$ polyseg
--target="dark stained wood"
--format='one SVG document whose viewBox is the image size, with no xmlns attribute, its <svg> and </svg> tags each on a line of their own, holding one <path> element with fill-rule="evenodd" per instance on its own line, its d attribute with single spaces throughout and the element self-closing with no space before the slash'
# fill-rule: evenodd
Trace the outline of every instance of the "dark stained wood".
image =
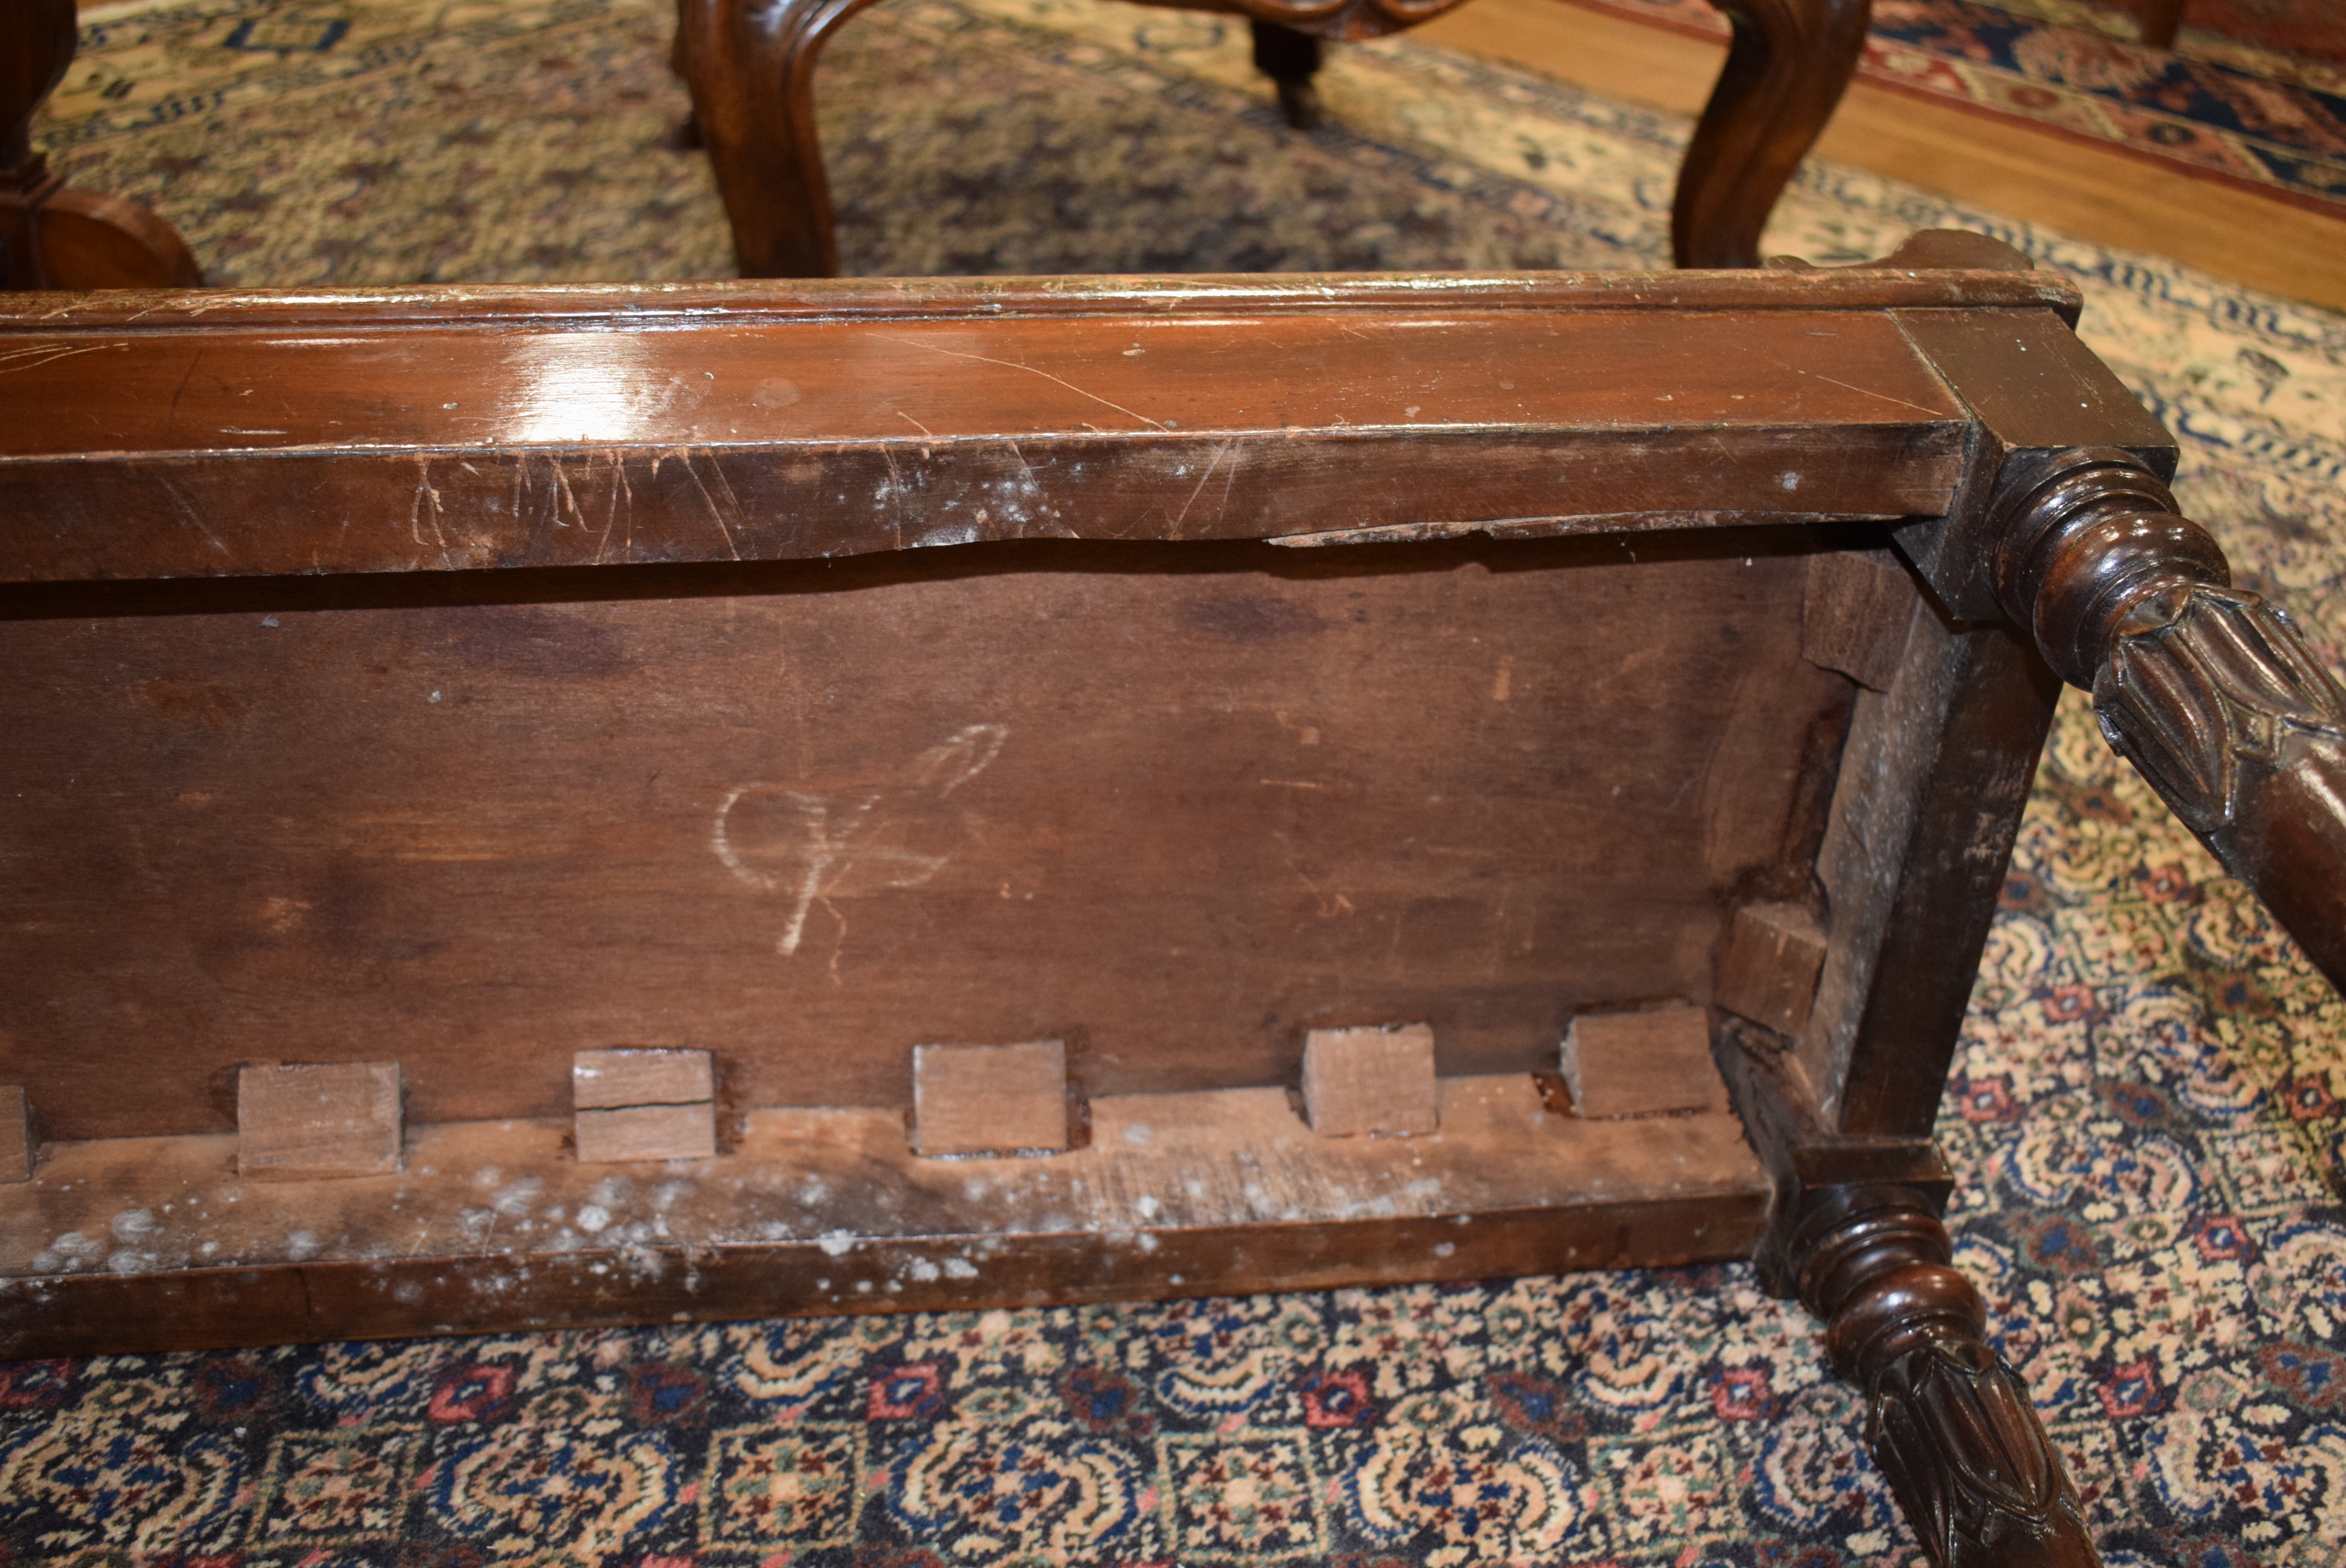
<svg viewBox="0 0 2346 1568">
<path fill-rule="evenodd" d="M 13 0 L 0 10 L 0 290 L 151 288 L 196 287 L 202 282 L 199 270 L 178 232 L 148 209 L 118 198 L 68 188 L 30 145 L 29 122 L 69 66 L 76 47 L 75 0 Z"/>
<path fill-rule="evenodd" d="M 1802 654 L 1812 663 L 1839 671 L 1876 691 L 1886 689 L 1897 672 L 1918 592 L 1910 571 L 1887 549 L 1824 552 L 1811 557 L 1803 616 Z"/>
<path fill-rule="evenodd" d="M 2178 514 L 2165 484 L 2128 453 L 2091 447 L 2008 465 L 1998 506 L 1997 585 L 2013 617 L 2031 628 L 2042 654 L 2069 682 L 2092 692 L 2104 733 L 2232 873 L 2247 882 L 2332 983 L 2346 987 L 2346 698 L 2285 612 L 2252 592 L 2231 589 L 2228 563 L 2211 536 Z"/>
<path fill-rule="evenodd" d="M 231 1167 L 233 1139 L 201 1136 L 63 1145 L 35 1182 L 0 1188 L 0 1273 L 20 1282 L 0 1297 L 0 1357 L 618 1323 L 1137 1298 L 1691 1262 L 1748 1254 L 1766 1210 L 1767 1186 L 1731 1115 L 1608 1124 L 1546 1115 L 1528 1074 L 1443 1081 L 1440 1132 L 1406 1142 L 1314 1136 L 1277 1088 L 1094 1100 L 1091 1146 L 1047 1158 L 990 1162 L 923 1160 L 910 1154 L 896 1110 L 750 1111 L 739 1149 L 691 1173 L 574 1165 L 563 1153 L 561 1122 L 419 1126 L 405 1175 L 303 1186 L 240 1182 Z M 153 1223 L 128 1241 L 91 1242 L 128 1208 L 145 1208 Z"/>
<path fill-rule="evenodd" d="M 1423 1023 L 1310 1031 L 1306 1035 L 1300 1089 L 1308 1123 L 1319 1136 L 1408 1136 L 1433 1133 L 1439 1122 L 1433 1031 Z"/>
<path fill-rule="evenodd" d="M 400 1170 L 403 1142 L 401 1074 L 397 1062 L 245 1065 L 237 1072 L 237 1171 L 245 1177 L 305 1181 L 318 1178 L 377 1176 Z"/>
<path fill-rule="evenodd" d="M 521 603 L 429 602 L 277 596 L 208 609 L 201 583 L 147 588 L 141 615 L 25 589 L 1 627 L 0 787 L 15 854 L 0 933 L 1 1080 L 26 1084 L 60 1138 L 226 1130 L 208 1083 L 266 1038 L 286 1054 L 324 1054 L 363 1016 L 372 1050 L 405 1063 L 415 1122 L 568 1114 L 573 1053 L 603 1043 L 710 1048 L 728 1057 L 742 1105 L 907 1103 L 910 1046 L 925 1040 L 1076 1038 L 1086 1087 L 1100 1094 L 1294 1082 L 1305 1029 L 1414 1018 L 1434 1024 L 1447 1073 L 1544 1068 L 1573 1012 L 1643 996 L 1704 998 L 1738 888 L 1804 877 L 1790 818 L 1841 729 L 1850 685 L 1800 657 L 1800 540 L 1744 532 L 1290 552 L 1243 545 L 1010 545 L 627 583 L 627 597 L 564 577 Z"/>
<path fill-rule="evenodd" d="M 1580 1013 L 1574 1017 L 1565 1034 L 1559 1052 L 1559 1069 L 1577 1115 L 1601 1118 L 1728 1109 L 1726 1091 L 1711 1062 L 1710 1031 L 1703 1008 L 1677 1004 L 1639 1011 Z"/>
<path fill-rule="evenodd" d="M 1870 20 L 1870 0 L 1713 0 L 1733 25 L 1733 41 L 1722 72 L 1698 125 L 1681 169 L 1673 209 L 1673 255 L 1681 268 L 1756 267 L 1761 232 L 1779 194 L 1836 108 L 1853 72 Z"/>
<path fill-rule="evenodd" d="M 1851 1134 L 1923 1135 L 1931 1128 L 2043 740 L 2049 728 L 2059 683 L 2038 657 L 2001 625 L 1954 626 L 1927 601 L 1916 606 L 1899 671 L 1886 692 L 1860 694 L 1816 872 L 1829 911 L 1828 950 L 1800 1054 L 1830 1125 Z"/>
<path fill-rule="evenodd" d="M 912 1141 L 913 1152 L 924 1157 L 1065 1151 L 1069 1145 L 1068 1077 L 1065 1041 L 1056 1039 L 1005 1044 L 923 1044 L 913 1047 Z"/>
<path fill-rule="evenodd" d="M 1825 1347 L 1836 1371 L 1863 1393 L 1869 1411 L 1868 1445 L 1935 1568 L 2094 1568 L 2099 1562 L 2078 1499 L 2019 1374 L 1988 1343 L 1984 1299 L 1952 1263 L 1952 1244 L 1932 1205 L 1911 1187 L 1884 1185 L 1844 1186 L 1821 1195 L 1802 1219 L 1793 1247 L 1801 1299 L 1826 1322 Z"/>
<path fill-rule="evenodd" d="M 1756 313 L 1745 321 L 1647 310 L 1496 314 L 1394 311 L 1364 328 L 1348 311 L 1248 318 L 1016 317 L 952 323 L 795 321 L 628 334 L 582 324 L 515 335 L 454 324 L 373 328 L 361 311 L 321 308 L 308 331 L 240 325 L 226 306 L 189 331 L 131 326 L 63 334 L 28 322 L 0 332 L 0 364 L 28 417 L 0 430 L 0 577 L 32 578 L 392 571 L 798 558 L 1021 537 L 1233 538 L 1429 523 L 1620 533 L 1643 514 L 1656 524 L 1913 515 L 1944 509 L 1962 472 L 1963 424 L 1939 382 L 1881 312 Z"/>
<path fill-rule="evenodd" d="M 1773 901 L 1744 905 L 1736 911 L 1718 980 L 1717 1004 L 1782 1034 L 1799 1036 L 1809 1020 L 1827 951 L 1827 940 L 1813 913 L 1803 903 Z"/>
</svg>

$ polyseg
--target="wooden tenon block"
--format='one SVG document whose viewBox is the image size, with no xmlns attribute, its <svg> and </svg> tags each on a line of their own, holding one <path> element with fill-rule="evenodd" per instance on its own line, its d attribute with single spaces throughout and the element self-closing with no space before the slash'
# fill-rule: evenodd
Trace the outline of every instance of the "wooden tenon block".
<svg viewBox="0 0 2346 1568">
<path fill-rule="evenodd" d="M 1055 1039 L 1010 1044 L 923 1044 L 913 1047 L 913 1152 L 923 1156 L 1064 1151 L 1070 1145 L 1065 1042 Z"/>
<path fill-rule="evenodd" d="M 238 1077 L 239 1170 L 242 1176 L 269 1179 L 301 1179 L 396 1173 L 401 1167 L 403 1130 L 400 1065 L 394 1062 L 244 1065 Z"/>
<path fill-rule="evenodd" d="M 1695 1006 L 1677 1005 L 1646 1011 L 1578 1014 L 1572 1020 L 1562 1045 L 1560 1068 L 1578 1115 L 1608 1117 L 1692 1111 L 1727 1111 L 1729 1098 L 1711 1055 L 1707 1012 Z"/>
<path fill-rule="evenodd" d="M 1308 1123 L 1321 1135 L 1407 1135 L 1434 1133 L 1439 1124 L 1433 1033 L 1427 1023 L 1309 1031 L 1305 1044 L 1301 1089 Z"/>
<path fill-rule="evenodd" d="M 1784 1034 L 1799 1034 L 1809 1020 L 1827 949 L 1827 936 L 1804 905 L 1780 902 L 1745 905 L 1737 911 L 1716 982 L 1716 1000 L 1725 1009 Z"/>
<path fill-rule="evenodd" d="M 574 1138 L 576 1159 L 584 1164 L 712 1157 L 716 1153 L 713 1060 L 708 1051 L 677 1049 L 617 1048 L 576 1052 L 573 1065 Z"/>
<path fill-rule="evenodd" d="M 0 1184 L 28 1181 L 34 1166 L 35 1146 L 31 1133 L 28 1098 L 21 1086 L 0 1086 Z"/>
<path fill-rule="evenodd" d="M 1911 575 L 1890 551 L 1825 552 L 1810 557 L 1802 620 L 1802 654 L 1810 663 L 1848 675 L 1868 688 L 1886 691 L 1899 666 L 1918 594 Z"/>
</svg>

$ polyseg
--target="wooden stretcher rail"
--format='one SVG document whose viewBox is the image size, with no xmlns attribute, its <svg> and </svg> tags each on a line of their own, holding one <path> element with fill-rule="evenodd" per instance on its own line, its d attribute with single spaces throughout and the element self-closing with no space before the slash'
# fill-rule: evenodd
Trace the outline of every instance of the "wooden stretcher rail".
<svg viewBox="0 0 2346 1568">
<path fill-rule="evenodd" d="M 978 290 L 941 286 L 942 308 L 915 321 L 852 308 L 901 289 L 833 285 L 846 309 L 822 311 L 820 286 L 729 294 L 741 314 L 645 318 L 611 290 L 601 314 L 468 317 L 454 298 L 431 318 L 384 321 L 363 299 L 163 304 L 100 320 L 71 305 L 0 317 L 0 382 L 25 415 L 0 432 L 0 577 L 19 580 L 403 571 L 806 558 L 1007 538 L 1300 539 L 1402 527 L 1533 534 L 1932 515 L 1949 508 L 1964 468 L 1967 420 L 1889 304 L 1961 296 L 1886 274 L 1783 290 L 1806 308 L 1741 310 L 1748 283 L 1698 279 L 1666 293 L 1458 279 L 1431 290 L 1382 281 L 1356 290 L 1316 280 L 1178 292 L 1183 309 L 1134 311 L 1127 283 L 1064 314 L 974 311 Z M 2036 314 L 2053 292 L 1987 272 L 1954 275 Z M 1505 310 L 1462 308 L 1456 297 L 1509 299 Z"/>
</svg>

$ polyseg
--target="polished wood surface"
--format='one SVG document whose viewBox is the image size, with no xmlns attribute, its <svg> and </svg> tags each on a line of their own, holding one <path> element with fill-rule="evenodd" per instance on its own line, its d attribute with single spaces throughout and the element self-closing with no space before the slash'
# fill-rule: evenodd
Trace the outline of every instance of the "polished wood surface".
<svg viewBox="0 0 2346 1568">
<path fill-rule="evenodd" d="M 1681 268 L 1757 267 L 1761 232 L 1781 190 L 1831 116 L 1853 74 L 1870 20 L 1872 0 L 1714 0 L 1733 25 L 1733 45 L 1692 137 L 1680 172 L 1672 215 L 1673 256 Z"/>
<path fill-rule="evenodd" d="M 1598 276 L 1455 280 L 1198 280 L 1133 309 L 1129 287 L 933 283 L 926 316 L 895 286 L 571 290 L 538 301 L 518 332 L 502 296 L 422 290 L 380 308 L 360 296 L 207 298 L 194 315 L 163 299 L 29 301 L 0 317 L 0 345 L 28 416 L 0 431 L 0 579 L 352 572 L 807 558 L 991 539 L 1307 538 L 1390 525 L 1540 534 L 1935 514 L 1947 508 L 1962 469 L 1964 418 L 1896 321 L 1864 302 L 1938 304 L 1963 295 L 2067 309 L 2073 297 L 2018 273 L 1887 273 L 1744 283 L 1729 275 L 1658 286 Z M 1775 302 L 1726 320 L 1705 312 L 1763 295 Z M 615 333 L 614 320 L 665 329 Z"/>
</svg>

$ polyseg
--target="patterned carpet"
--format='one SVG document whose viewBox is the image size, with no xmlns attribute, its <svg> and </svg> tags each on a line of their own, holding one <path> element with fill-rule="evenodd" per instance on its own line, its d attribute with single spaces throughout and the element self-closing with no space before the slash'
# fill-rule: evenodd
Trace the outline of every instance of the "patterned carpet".
<svg viewBox="0 0 2346 1568">
<path fill-rule="evenodd" d="M 2238 36 L 2194 27 L 2170 51 L 2143 46 L 2137 19 L 2130 8 L 2080 0 L 1873 0 L 1872 28 L 1858 68 L 1862 77 L 1876 84 L 2119 148 L 2207 178 L 2230 182 L 2335 215 L 2346 210 L 2346 14 L 2311 7 L 2257 28 L 2241 6 L 2207 20 L 2231 25 Z M 1725 32 L 1724 21 L 1705 0 L 1575 0 L 1594 9 L 1705 36 Z M 2211 7 L 2198 0 L 2185 13 L 2195 23 Z"/>
<path fill-rule="evenodd" d="M 1209 1563 L 1602 1563 L 1625 1568 L 1914 1563 L 1920 1553 L 1860 1447 L 1854 1400 L 1822 1372 L 1812 1322 L 1736 1267 L 1135 1307 L 730 1325 L 0 1366 L 0 1563 L 194 1568 Z M 2333 1568 L 2346 1541 L 2346 1007 L 2105 748 L 2072 693 L 2041 775 L 1972 1009 L 1940 1132 L 1957 1171 L 1960 1250 L 2079 1482 L 2110 1564 Z M 844 250 L 857 271 L 1660 263 L 1682 123 L 1401 42 L 1341 50 L 1326 86 L 1334 127 L 1309 137 L 1284 131 L 1226 22 L 1074 0 L 890 0 L 845 30 L 823 78 Z M 244 283 L 689 276 L 726 271 L 721 220 L 704 165 L 665 142 L 682 101 L 660 63 L 665 23 L 655 0 L 190 0 L 100 14 L 43 143 L 95 186 L 147 197 L 183 228 L 215 278 Z M 1997 233 L 2079 282 L 2088 340 L 2183 437 L 2185 504 L 2221 535 L 2247 582 L 2284 594 L 2335 666 L 2346 644 L 2346 319 L 1999 219 L 1844 169 L 1810 167 L 1782 207 L 1770 243 L 1828 262 L 1882 253 L 1912 227 L 1953 224 Z"/>
</svg>

